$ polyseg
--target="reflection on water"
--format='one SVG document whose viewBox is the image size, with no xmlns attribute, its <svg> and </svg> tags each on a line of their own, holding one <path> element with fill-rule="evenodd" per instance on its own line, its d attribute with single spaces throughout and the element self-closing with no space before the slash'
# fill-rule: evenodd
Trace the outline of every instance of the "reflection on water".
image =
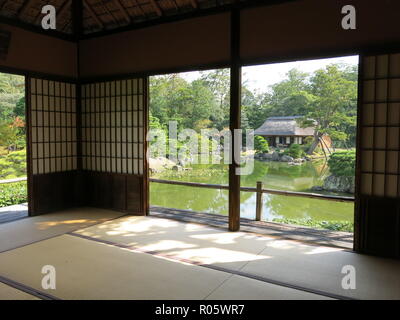
<svg viewBox="0 0 400 320">
<path fill-rule="evenodd" d="M 291 166 L 286 163 L 274 162 L 262 162 L 256 161 L 253 173 L 248 176 L 241 176 L 241 186 L 255 187 L 257 181 L 262 181 L 264 188 L 283 190 L 308 192 L 312 186 L 321 185 L 325 176 L 329 175 L 328 168 L 324 162 L 308 162 L 299 166 Z M 345 203 L 314 199 L 264 194 L 263 199 L 263 220 L 270 221 L 275 218 L 286 218 L 290 219 L 305 218 L 310 218 L 321 221 L 353 221 L 354 204 L 350 203 Z M 154 205 L 173 208 L 220 214 L 226 215 L 228 211 L 228 191 L 222 190 L 198 188 L 154 183 L 150 183 L 150 203 Z M 178 172 L 169 170 L 151 177 L 169 180 L 197 182 L 216 184 L 228 184 L 228 165 L 196 165 L 189 171 Z M 241 192 L 241 217 L 255 219 L 256 193 Z M 326 192 L 319 192 L 325 194 L 335 194 Z"/>
</svg>

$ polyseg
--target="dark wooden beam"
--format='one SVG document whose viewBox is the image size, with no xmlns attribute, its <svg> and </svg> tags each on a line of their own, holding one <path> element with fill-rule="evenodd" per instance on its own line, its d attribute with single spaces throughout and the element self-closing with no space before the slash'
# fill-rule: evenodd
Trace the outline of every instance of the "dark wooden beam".
<svg viewBox="0 0 400 320">
<path fill-rule="evenodd" d="M 17 15 L 19 19 L 20 18 L 22 17 L 22 16 L 26 14 L 27 10 L 29 10 L 31 6 L 34 1 L 35 0 L 26 0 L 23 4 L 19 10 Z"/>
<path fill-rule="evenodd" d="M 42 7 L 42 6 L 38 9 L 38 13 L 35 18 L 34 23 L 35 25 L 39 25 L 41 24 L 41 20 L 43 15 L 41 11 Z M 48 4 L 48 3 L 49 2 L 45 3 Z"/>
<path fill-rule="evenodd" d="M 100 1 L 104 9 L 107 13 L 112 19 L 115 25 L 118 25 L 119 24 L 117 20 L 107 6 L 107 2 L 106 4 L 105 1 L 101 0 Z"/>
<path fill-rule="evenodd" d="M 83 8 L 82 3 L 83 2 L 74 0 L 72 3 L 71 11 L 72 27 L 73 34 L 78 41 L 83 33 L 83 18 L 82 20 L 83 14 Z M 84 3 L 86 2 L 85 0 Z"/>
<path fill-rule="evenodd" d="M 67 10 L 71 10 L 71 19 L 66 21 L 66 23 L 58 30 L 63 31 L 67 30 L 67 27 L 71 24 L 73 19 L 72 10 L 72 0 L 65 0 L 57 11 L 57 18 L 62 17 L 69 11 Z"/>
<path fill-rule="evenodd" d="M 209 8 L 201 9 L 184 13 L 172 15 L 164 15 L 156 19 L 150 19 L 146 21 L 142 21 L 118 28 L 108 30 L 100 31 L 96 31 L 89 34 L 84 35 L 83 39 L 86 39 L 105 36 L 117 33 L 140 29 L 162 24 L 167 23 L 171 23 L 184 20 L 224 13 L 232 11 L 233 5 L 231 4 L 227 4 L 221 6 Z M 261 6 L 269 6 L 289 2 L 300 1 L 298 0 L 271 0 L 267 2 L 264 0 L 255 0 L 251 1 L 240 2 L 234 7 L 241 9 L 251 8 Z M 135 6 L 139 8 L 141 6 Z"/>
<path fill-rule="evenodd" d="M 198 8 L 198 5 L 196 0 L 190 0 L 190 2 L 193 8 L 196 9 Z"/>
<path fill-rule="evenodd" d="M 121 0 L 113 0 L 113 1 L 124 17 L 127 23 L 130 23 L 131 22 L 131 18 L 129 14 L 128 15 L 127 11 L 122 5 L 120 1 Z"/>
<path fill-rule="evenodd" d="M 32 24 L 33 23 L 28 23 L 14 19 L 9 18 L 0 16 L 0 23 L 1 23 L 17 27 L 26 30 L 40 34 L 53 37 L 64 40 L 69 41 L 75 42 L 75 40 L 71 35 L 55 30 L 44 30 L 41 26 Z"/>
<path fill-rule="evenodd" d="M 134 8 L 138 8 L 141 13 L 142 16 L 145 17 L 146 17 L 146 14 L 139 3 L 138 2 L 137 0 L 133 0 L 135 4 Z"/>
<path fill-rule="evenodd" d="M 72 12 L 72 8 L 71 6 L 72 0 L 66 0 L 60 7 L 57 11 L 57 17 L 61 17 L 69 10 L 67 9 L 71 9 Z"/>
<path fill-rule="evenodd" d="M 9 0 L 5 0 L 1 3 L 0 8 L 0 10 L 4 9 L 8 1 Z"/>
<path fill-rule="evenodd" d="M 163 12 L 162 14 L 162 11 L 156 1 L 157 0 L 150 0 L 150 2 L 152 5 L 154 9 L 158 16 L 162 16 Z"/>
<path fill-rule="evenodd" d="M 83 4 L 83 5 L 87 11 L 88 11 L 90 15 L 95 21 L 99 26 L 102 29 L 104 29 L 104 25 L 103 24 L 97 16 L 93 10 L 88 4 L 86 0 L 82 0 Z"/>
<path fill-rule="evenodd" d="M 235 153 L 240 152 L 239 146 L 241 137 L 235 137 L 234 131 L 241 128 L 241 75 L 240 52 L 240 10 L 235 8 L 231 12 L 231 57 L 230 80 L 230 120 L 231 142 L 230 150 L 231 160 L 229 167 L 229 231 L 238 231 L 240 228 L 240 175 L 238 174 L 239 164 L 235 160 Z"/>
</svg>

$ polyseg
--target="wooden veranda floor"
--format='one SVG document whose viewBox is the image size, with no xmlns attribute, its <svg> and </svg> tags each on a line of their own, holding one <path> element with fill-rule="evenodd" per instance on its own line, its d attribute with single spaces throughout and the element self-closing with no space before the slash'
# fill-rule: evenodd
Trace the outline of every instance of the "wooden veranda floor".
<svg viewBox="0 0 400 320">
<path fill-rule="evenodd" d="M 249 220 L 251 219 L 241 218 L 241 231 L 256 233 L 263 235 L 274 236 L 285 239 L 296 240 L 306 242 L 312 244 L 325 245 L 353 250 L 353 234 L 351 233 L 309 228 L 301 226 L 287 225 L 277 223 Z M 150 215 L 187 222 L 203 224 L 228 229 L 228 220 L 227 216 L 207 213 L 203 213 L 186 210 L 175 209 L 152 206 L 150 211 Z"/>
</svg>

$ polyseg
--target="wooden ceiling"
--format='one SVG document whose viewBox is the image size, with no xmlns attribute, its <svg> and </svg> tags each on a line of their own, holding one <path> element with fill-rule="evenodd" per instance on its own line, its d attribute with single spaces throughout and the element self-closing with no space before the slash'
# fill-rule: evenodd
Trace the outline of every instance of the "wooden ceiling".
<svg viewBox="0 0 400 320">
<path fill-rule="evenodd" d="M 83 34 L 91 34 L 120 28 L 141 23 L 162 21 L 169 17 L 177 17 L 212 9 L 226 7 L 235 3 L 251 2 L 251 0 L 0 0 L 0 19 L 33 26 L 40 27 L 43 15 L 40 10 L 44 5 L 49 4 L 53 5 L 57 11 L 57 31 L 66 34 L 73 34 L 73 1 L 82 1 L 79 5 L 82 9 L 81 17 Z"/>
</svg>

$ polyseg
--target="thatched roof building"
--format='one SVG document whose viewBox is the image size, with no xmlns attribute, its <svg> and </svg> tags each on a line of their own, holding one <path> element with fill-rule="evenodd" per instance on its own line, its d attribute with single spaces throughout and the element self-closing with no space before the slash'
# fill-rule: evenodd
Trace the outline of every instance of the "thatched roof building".
<svg viewBox="0 0 400 320">
<path fill-rule="evenodd" d="M 255 135 L 270 136 L 313 136 L 314 132 L 314 128 L 310 127 L 306 128 L 301 128 L 297 120 L 303 117 L 299 116 L 286 116 L 284 117 L 271 117 L 267 118 L 265 122 L 257 129 L 255 131 Z"/>
<path fill-rule="evenodd" d="M 312 137 L 314 134 L 314 128 L 310 127 L 305 128 L 301 128 L 297 120 L 302 116 L 285 116 L 283 117 L 271 117 L 267 118 L 265 122 L 261 126 L 255 130 L 255 135 L 259 135 L 265 137 L 268 141 L 270 145 L 275 146 L 286 146 L 292 144 L 292 143 L 303 144 L 305 137 Z"/>
</svg>

